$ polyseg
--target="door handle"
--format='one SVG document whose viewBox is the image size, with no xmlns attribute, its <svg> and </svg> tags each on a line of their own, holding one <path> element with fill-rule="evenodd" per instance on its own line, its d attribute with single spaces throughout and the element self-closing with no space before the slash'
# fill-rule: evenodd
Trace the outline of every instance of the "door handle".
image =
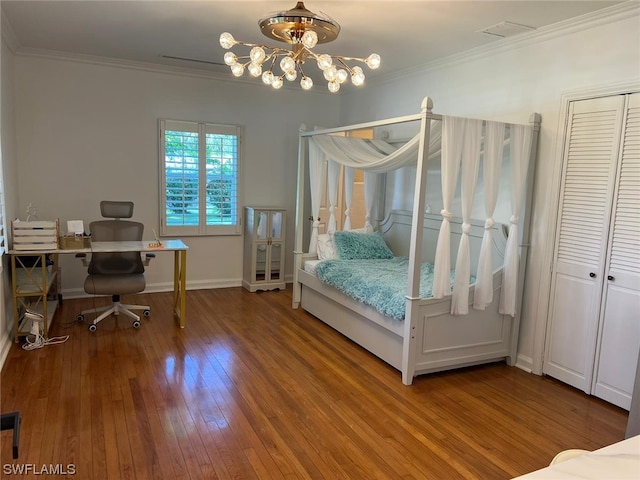
<svg viewBox="0 0 640 480">
<path fill-rule="evenodd" d="M 611 275 L 608 275 L 607 279 L 610 281 L 614 281 L 615 279 L 615 277 Z"/>
<path fill-rule="evenodd" d="M 596 276 L 597 275 L 593 272 L 589 273 L 589 275 L 591 278 L 595 278 Z"/>
</svg>

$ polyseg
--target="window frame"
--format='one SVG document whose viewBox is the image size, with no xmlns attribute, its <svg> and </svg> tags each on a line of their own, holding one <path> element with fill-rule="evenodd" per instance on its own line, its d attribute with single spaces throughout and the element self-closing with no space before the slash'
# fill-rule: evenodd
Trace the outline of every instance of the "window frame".
<svg viewBox="0 0 640 480">
<path fill-rule="evenodd" d="M 190 121 L 159 119 L 158 125 L 159 135 L 159 214 L 160 236 L 207 236 L 230 235 L 241 235 L 242 231 L 241 185 L 242 171 L 242 128 L 238 125 L 229 125 Z M 167 187 L 165 145 L 165 134 L 166 130 L 173 131 L 192 132 L 198 134 L 198 191 L 199 217 L 197 225 L 168 225 L 166 216 L 167 206 Z M 237 141 L 236 166 L 235 170 L 236 192 L 234 202 L 235 222 L 229 225 L 206 225 L 207 189 L 206 152 L 206 134 L 236 135 Z"/>
</svg>

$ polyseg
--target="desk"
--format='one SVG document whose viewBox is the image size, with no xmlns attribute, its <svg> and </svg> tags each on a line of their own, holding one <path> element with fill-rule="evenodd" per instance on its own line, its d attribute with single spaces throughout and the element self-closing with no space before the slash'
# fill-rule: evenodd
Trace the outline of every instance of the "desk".
<svg viewBox="0 0 640 480">
<path fill-rule="evenodd" d="M 29 334 L 29 326 L 25 330 L 19 328 L 19 307 L 21 303 L 26 309 L 25 298 L 36 298 L 35 306 L 43 314 L 45 323 L 45 337 L 56 306 L 48 308 L 47 296 L 58 293 L 59 273 L 57 269 L 57 258 L 59 254 L 66 254 L 108 252 L 142 252 L 151 253 L 173 251 L 174 255 L 174 284 L 173 307 L 180 328 L 185 328 L 186 296 L 186 254 L 189 247 L 180 240 L 164 240 L 161 247 L 152 247 L 154 242 L 142 241 L 93 242 L 88 247 L 79 242 L 77 247 L 73 246 L 75 242 L 65 242 L 65 248 L 41 250 L 10 250 L 13 282 L 15 338 L 19 342 L 19 336 Z M 31 261 L 27 264 L 22 257 L 31 257 Z M 47 260 L 51 260 L 51 265 L 47 266 Z"/>
</svg>

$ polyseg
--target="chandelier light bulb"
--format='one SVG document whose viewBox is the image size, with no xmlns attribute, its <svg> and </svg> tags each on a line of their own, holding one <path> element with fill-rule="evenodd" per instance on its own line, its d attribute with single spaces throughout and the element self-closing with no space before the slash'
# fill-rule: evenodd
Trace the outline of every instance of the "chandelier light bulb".
<svg viewBox="0 0 640 480">
<path fill-rule="evenodd" d="M 340 88 L 340 84 L 336 81 L 330 81 L 328 84 L 328 88 L 331 93 L 335 93 L 339 91 Z"/>
<path fill-rule="evenodd" d="M 270 70 L 265 72 L 262 75 L 262 79 L 263 83 L 267 85 L 271 85 L 274 78 L 274 76 L 273 74 Z"/>
<path fill-rule="evenodd" d="M 381 59 L 380 55 L 374 53 L 365 59 L 365 62 L 370 69 L 378 69 L 381 63 Z"/>
<path fill-rule="evenodd" d="M 244 71 L 244 65 L 240 64 L 241 63 L 237 63 L 231 66 L 231 68 L 232 74 L 237 77 L 241 77 L 243 75 Z"/>
<path fill-rule="evenodd" d="M 251 62 L 248 67 L 249 74 L 253 77 L 257 77 L 261 76 L 262 72 L 262 67 L 259 63 Z"/>
<path fill-rule="evenodd" d="M 261 47 L 253 47 L 250 52 L 250 57 L 251 61 L 256 63 L 259 64 L 263 63 L 264 60 L 266 56 L 264 49 Z"/>
<path fill-rule="evenodd" d="M 229 32 L 225 32 L 220 35 L 219 41 L 221 46 L 221 47 L 225 49 L 229 49 L 235 45 L 237 43 L 233 36 Z"/>
<path fill-rule="evenodd" d="M 282 77 L 278 77 L 274 76 L 274 77 L 271 84 L 274 89 L 279 89 L 282 87 L 283 83 Z"/>
<path fill-rule="evenodd" d="M 325 70 L 324 71 L 324 77 L 327 81 L 331 82 L 335 80 L 337 76 L 337 69 L 334 64 L 330 66 L 330 67 Z"/>
<path fill-rule="evenodd" d="M 237 56 L 232 52 L 226 52 L 224 56 L 224 61 L 226 65 L 231 66 L 237 63 Z"/>
<path fill-rule="evenodd" d="M 293 70 L 291 70 L 285 73 L 285 76 L 288 81 L 295 81 L 297 77 L 297 73 L 295 69 Z"/>
<path fill-rule="evenodd" d="M 362 67 L 357 66 L 352 69 L 352 73 L 351 77 L 353 85 L 357 86 L 361 86 L 364 82 L 365 78 L 365 76 L 361 68 Z"/>
<path fill-rule="evenodd" d="M 311 49 L 317 44 L 318 40 L 318 36 L 316 32 L 312 30 L 306 30 L 302 37 L 301 41 L 304 46 L 309 49 Z"/>
<path fill-rule="evenodd" d="M 336 80 L 337 82 L 341 84 L 345 82 L 348 78 L 349 74 L 348 73 L 345 69 L 340 69 L 337 71 Z"/>
<path fill-rule="evenodd" d="M 281 70 L 286 73 L 291 71 L 295 71 L 296 62 L 289 56 L 286 56 L 281 59 L 280 66 Z"/>
<path fill-rule="evenodd" d="M 325 70 L 331 67 L 333 61 L 330 55 L 326 54 L 322 54 L 317 57 L 317 64 L 319 69 L 324 71 Z"/>
<path fill-rule="evenodd" d="M 300 82 L 301 87 L 305 90 L 309 90 L 312 88 L 313 84 L 312 78 L 305 76 L 304 75 Z"/>
</svg>

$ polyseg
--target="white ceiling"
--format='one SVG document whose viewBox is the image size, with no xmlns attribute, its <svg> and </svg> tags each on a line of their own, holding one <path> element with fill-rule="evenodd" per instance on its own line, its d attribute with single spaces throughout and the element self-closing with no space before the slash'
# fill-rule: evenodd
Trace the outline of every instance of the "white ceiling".
<svg viewBox="0 0 640 480">
<path fill-rule="evenodd" d="M 98 0 L 66 1 L 51 0 L 39 1 L 2 1 L 3 33 L 13 33 L 13 48 L 24 53 L 51 51 L 121 60 L 167 65 L 221 72 L 230 75 L 228 68 L 205 63 L 171 60 L 162 56 L 182 57 L 201 61 L 222 63 L 223 50 L 218 43 L 219 34 L 228 30 L 237 39 L 249 42 L 275 44 L 260 33 L 257 22 L 268 13 L 294 8 L 295 0 L 269 1 L 236 0 L 232 1 L 208 0 L 199 1 L 175 0 L 102 1 Z M 304 5 L 311 11 L 328 15 L 342 26 L 341 34 L 335 42 L 316 46 L 315 51 L 363 58 L 374 51 L 382 56 L 382 66 L 377 72 L 364 69 L 367 76 L 382 75 L 423 64 L 471 49 L 506 41 L 499 37 L 476 33 L 483 28 L 506 21 L 538 28 L 550 25 L 618 4 L 622 0 L 504 0 L 500 1 L 478 0 L 467 1 L 449 0 L 377 1 L 373 0 L 325 1 L 308 0 Z M 304 70 L 316 70 L 315 66 L 307 66 Z"/>
</svg>

